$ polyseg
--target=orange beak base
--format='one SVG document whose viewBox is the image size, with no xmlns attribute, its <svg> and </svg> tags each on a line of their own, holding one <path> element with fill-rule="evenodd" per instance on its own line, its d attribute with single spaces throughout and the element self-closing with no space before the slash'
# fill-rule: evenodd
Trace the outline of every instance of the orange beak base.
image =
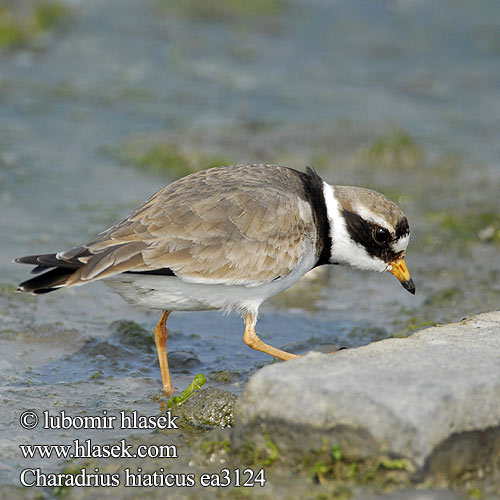
<svg viewBox="0 0 500 500">
<path fill-rule="evenodd" d="M 415 294 L 415 284 L 411 278 L 405 262 L 403 258 L 399 258 L 390 263 L 390 272 L 400 281 L 402 286 L 408 291 L 413 294 Z"/>
</svg>

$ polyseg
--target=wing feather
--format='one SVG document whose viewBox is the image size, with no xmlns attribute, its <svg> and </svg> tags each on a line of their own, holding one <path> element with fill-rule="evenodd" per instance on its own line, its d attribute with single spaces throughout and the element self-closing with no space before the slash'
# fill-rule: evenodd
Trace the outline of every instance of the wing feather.
<svg viewBox="0 0 500 500">
<path fill-rule="evenodd" d="M 83 246 L 58 254 L 58 259 L 69 260 L 85 255 L 86 262 L 68 281 L 68 285 L 104 278 L 125 271 L 150 271 L 169 267 L 178 277 L 188 280 L 204 280 L 229 284 L 253 284 L 289 274 L 301 258 L 307 245 L 315 245 L 315 235 L 311 205 L 300 195 L 302 187 L 300 173 L 285 167 L 259 165 L 217 168 L 197 173 L 181 179 L 160 190 L 128 218 L 100 234 Z"/>
</svg>

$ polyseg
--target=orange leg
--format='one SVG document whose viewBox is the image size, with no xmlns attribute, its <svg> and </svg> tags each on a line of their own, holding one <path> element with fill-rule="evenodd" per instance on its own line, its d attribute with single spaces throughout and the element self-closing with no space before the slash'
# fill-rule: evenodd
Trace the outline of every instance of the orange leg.
<svg viewBox="0 0 500 500">
<path fill-rule="evenodd" d="M 163 393 L 167 396 L 169 396 L 173 393 L 173 389 L 168 364 L 166 346 L 168 336 L 168 332 L 166 328 L 166 322 L 169 315 L 169 311 L 164 310 L 154 330 L 154 335 L 158 356 L 162 380 Z"/>
<path fill-rule="evenodd" d="M 244 342 L 253 349 L 269 354 L 281 360 L 289 360 L 300 356 L 302 355 L 293 354 L 279 349 L 262 342 L 255 332 L 256 315 L 251 313 L 246 313 L 245 318 L 245 323 Z"/>
<path fill-rule="evenodd" d="M 245 323 L 244 342 L 252 348 L 271 355 L 277 358 L 285 361 L 299 357 L 303 356 L 302 355 L 290 353 L 271 346 L 261 341 L 255 331 L 256 315 L 251 313 L 246 313 L 245 318 Z M 337 353 L 340 350 L 344 349 L 342 347 L 332 352 L 328 353 L 329 355 Z"/>
</svg>

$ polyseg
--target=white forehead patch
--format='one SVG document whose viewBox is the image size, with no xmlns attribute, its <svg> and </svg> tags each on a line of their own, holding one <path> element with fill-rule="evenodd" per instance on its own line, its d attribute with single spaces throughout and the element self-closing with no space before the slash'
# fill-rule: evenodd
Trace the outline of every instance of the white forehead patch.
<svg viewBox="0 0 500 500">
<path fill-rule="evenodd" d="M 356 213 L 365 220 L 376 224 L 384 228 L 386 228 L 392 231 L 391 225 L 382 217 L 378 214 L 374 213 L 362 205 L 358 203 L 353 207 L 355 212 Z"/>
<path fill-rule="evenodd" d="M 379 215 L 374 213 L 363 206 L 359 204 L 355 205 L 355 209 L 360 216 L 364 219 L 371 222 L 376 224 L 393 232 L 393 228 L 384 218 Z M 399 253 L 405 251 L 408 245 L 409 239 L 409 234 L 399 238 L 394 242 L 390 244 L 391 248 L 395 253 Z"/>
<path fill-rule="evenodd" d="M 410 234 L 407 234 L 394 242 L 390 244 L 391 247 L 394 252 L 399 253 L 406 250 L 406 249 L 408 245 Z"/>
</svg>

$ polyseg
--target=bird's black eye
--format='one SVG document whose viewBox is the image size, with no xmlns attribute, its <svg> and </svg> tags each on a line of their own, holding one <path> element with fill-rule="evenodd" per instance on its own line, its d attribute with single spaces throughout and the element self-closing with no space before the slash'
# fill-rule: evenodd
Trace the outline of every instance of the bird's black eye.
<svg viewBox="0 0 500 500">
<path fill-rule="evenodd" d="M 374 230 L 373 236 L 376 242 L 380 244 L 386 243 L 390 239 L 390 235 L 389 231 L 381 227 L 376 227 Z"/>
</svg>

